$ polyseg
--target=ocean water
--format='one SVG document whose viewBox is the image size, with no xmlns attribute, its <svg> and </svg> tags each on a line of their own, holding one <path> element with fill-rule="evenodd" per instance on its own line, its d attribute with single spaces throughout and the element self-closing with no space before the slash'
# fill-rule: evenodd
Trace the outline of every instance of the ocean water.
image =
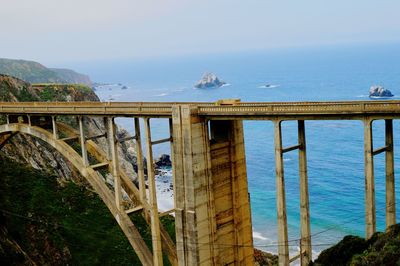
<svg viewBox="0 0 400 266">
<path fill-rule="evenodd" d="M 319 101 L 342 100 L 370 100 L 367 96 L 369 87 L 374 84 L 381 84 L 397 95 L 392 99 L 400 99 L 400 45 L 371 45 L 367 46 L 333 47 L 283 50 L 261 52 L 174 58 L 161 58 L 88 62 L 70 66 L 90 75 L 94 81 L 110 83 L 122 83 L 130 88 L 122 90 L 120 86 L 106 86 L 98 89 L 97 94 L 105 101 L 213 101 L 226 98 L 239 98 L 243 101 Z M 306 129 L 312 240 L 315 254 L 335 243 L 347 234 L 364 235 L 364 181 L 363 126 L 360 121 L 306 121 Z M 275 167 L 272 123 L 267 121 L 245 121 L 245 140 L 255 246 L 261 249 L 273 252 L 277 252 L 277 226 L 275 192 Z M 299 187 L 297 151 L 284 154 L 286 192 L 290 247 L 291 252 L 296 252 L 299 244 Z M 377 229 L 381 231 L 385 229 L 385 187 L 384 154 L 375 157 L 375 166 Z M 193 85 L 203 74 L 210 71 L 229 84 L 221 88 L 205 90 L 193 89 Z M 283 122 L 283 141 L 285 147 L 297 142 L 297 126 L 295 122 Z M 155 118 L 152 122 L 152 139 L 168 137 L 167 121 Z M 395 120 L 394 127 L 396 176 L 400 174 L 400 140 L 400 122 Z M 384 121 L 375 121 L 374 126 L 374 147 L 384 146 Z M 133 122 L 129 119 L 119 119 L 118 123 L 133 132 Z M 169 153 L 170 145 L 160 145 L 155 148 L 155 154 Z M 396 179 L 397 200 L 400 196 L 400 182 Z M 397 219 L 400 218 L 400 207 L 397 203 Z M 273 84 L 272 88 L 264 88 L 265 84 Z"/>
</svg>

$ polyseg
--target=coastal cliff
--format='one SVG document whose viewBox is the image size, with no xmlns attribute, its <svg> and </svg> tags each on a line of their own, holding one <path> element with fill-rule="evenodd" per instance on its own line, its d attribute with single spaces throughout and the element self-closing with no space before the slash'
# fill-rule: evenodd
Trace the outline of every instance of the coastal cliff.
<svg viewBox="0 0 400 266">
<path fill-rule="evenodd" d="M 75 84 L 83 84 L 88 86 L 92 86 L 92 82 L 88 76 L 74 71 L 69 69 L 49 68 L 37 62 L 25 60 L 21 60 L 0 58 L 0 74 L 10 75 L 31 83 L 52 83 Z"/>
<path fill-rule="evenodd" d="M 71 180 L 82 182 L 83 180 L 77 170 L 60 154 L 52 149 L 45 143 L 28 135 L 18 134 L 8 141 L 2 150 L 4 155 L 20 163 L 28 163 L 34 168 L 40 170 L 45 170 L 59 177 L 60 181 Z M 83 85 L 60 85 L 52 84 L 32 85 L 19 79 L 5 75 L 0 75 L 0 101 L 14 102 L 37 101 L 99 101 L 99 99 L 92 89 Z M 120 145 L 118 150 L 121 168 L 136 181 L 136 173 L 134 169 L 136 166 L 136 160 L 135 145 L 133 141 L 126 141 Z M 84 126 L 88 136 L 100 135 L 106 130 L 102 119 L 93 117 L 84 119 Z M 77 129 L 77 120 L 73 117 L 60 117 L 59 121 L 66 123 Z M 96 141 L 98 145 L 104 149 L 106 148 L 106 139 L 100 139 Z M 123 130 L 119 130 L 118 134 L 128 134 Z M 0 117 L 0 120 L 5 121 L 5 117 Z"/>
</svg>

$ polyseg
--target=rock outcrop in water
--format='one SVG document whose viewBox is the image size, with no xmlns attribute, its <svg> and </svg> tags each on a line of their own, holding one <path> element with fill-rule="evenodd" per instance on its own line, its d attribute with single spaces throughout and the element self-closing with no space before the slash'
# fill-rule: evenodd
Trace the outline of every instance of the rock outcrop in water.
<svg viewBox="0 0 400 266">
<path fill-rule="evenodd" d="M 170 155 L 164 154 L 162 154 L 155 162 L 156 167 L 171 167 L 172 165 L 171 158 L 170 160 Z"/>
<path fill-rule="evenodd" d="M 208 73 L 204 74 L 201 80 L 196 83 L 194 87 L 197 88 L 202 89 L 211 88 L 215 88 L 220 87 L 226 84 L 227 83 L 223 81 L 218 78 L 215 74 L 211 73 Z"/>
<path fill-rule="evenodd" d="M 392 97 L 394 96 L 391 92 L 390 90 L 383 88 L 385 87 L 379 86 L 371 86 L 369 93 L 369 97 Z"/>
</svg>

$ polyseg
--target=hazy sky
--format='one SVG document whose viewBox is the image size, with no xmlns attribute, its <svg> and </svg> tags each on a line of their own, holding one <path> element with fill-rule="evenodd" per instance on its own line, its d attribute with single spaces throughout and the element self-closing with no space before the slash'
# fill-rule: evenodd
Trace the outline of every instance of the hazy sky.
<svg viewBox="0 0 400 266">
<path fill-rule="evenodd" d="M 284 47 L 329 45 L 355 43 L 388 42 L 400 42 L 400 0 L 394 0 L 294 0 L 290 1 L 264 0 L 0 0 L 0 57 L 31 59 L 46 63 L 68 62 L 88 60 L 210 53 L 261 50 Z"/>
</svg>

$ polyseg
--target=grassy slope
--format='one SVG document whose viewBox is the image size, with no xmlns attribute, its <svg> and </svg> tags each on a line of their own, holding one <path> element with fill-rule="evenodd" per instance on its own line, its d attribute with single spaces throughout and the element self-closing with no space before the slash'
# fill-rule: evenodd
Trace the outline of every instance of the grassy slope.
<svg viewBox="0 0 400 266">
<path fill-rule="evenodd" d="M 44 82 L 57 83 L 65 83 L 66 81 L 60 77 L 57 73 L 36 62 L 23 60 L 4 59 L 0 59 L 0 73 L 10 75 L 32 83 Z"/>
<path fill-rule="evenodd" d="M 52 264 L 57 264 L 53 257 L 60 257 L 59 264 L 86 265 L 140 265 L 138 258 L 109 211 L 96 194 L 71 182 L 60 186 L 57 182 L 55 177 L 10 161 L 4 157 L 0 157 L 0 174 L 1 178 L 0 193 L 0 226 L 7 228 L 10 237 L 17 242 L 33 261 L 39 264 L 47 263 Z M 151 239 L 148 227 L 139 214 L 135 218 L 135 223 L 150 245 Z M 2 248 L 0 245 L 0 264 L 15 262 L 12 257 L 1 253 Z M 163 220 L 172 235 L 174 227 L 172 219 Z"/>
<path fill-rule="evenodd" d="M 22 60 L 8 59 L 0 58 L 0 74 L 5 74 L 10 75 L 31 83 L 75 83 L 84 84 L 89 86 L 93 85 L 89 77 L 89 76 L 72 71 L 74 70 L 64 69 L 48 68 L 39 63 L 32 61 Z"/>
</svg>

